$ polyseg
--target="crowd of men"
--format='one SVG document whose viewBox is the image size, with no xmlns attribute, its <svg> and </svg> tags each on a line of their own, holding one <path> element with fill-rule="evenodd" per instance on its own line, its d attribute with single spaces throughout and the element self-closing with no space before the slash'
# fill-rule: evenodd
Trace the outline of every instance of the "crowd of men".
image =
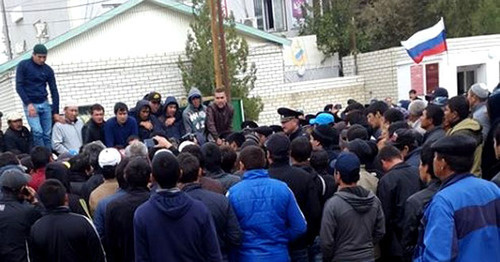
<svg viewBox="0 0 500 262">
<path fill-rule="evenodd" d="M 114 117 L 104 120 L 104 107 L 96 103 L 91 108 L 91 119 L 86 123 L 79 119 L 77 106 L 73 101 L 64 104 L 64 117 L 58 114 L 59 98 L 53 72 L 45 62 L 48 50 L 42 45 L 36 45 L 31 59 L 20 62 L 16 76 L 17 90 L 23 102 L 30 130 L 23 126 L 21 114 L 13 112 L 6 114 L 9 127 L 1 137 L 0 172 L 0 261 L 483 261 L 500 261 L 500 86 L 490 93 L 483 84 L 473 84 L 465 96 L 448 97 L 446 89 L 438 88 L 423 101 L 412 89 L 408 99 L 395 106 L 390 99 L 363 104 L 350 99 L 342 112 L 339 105 L 327 105 L 323 111 L 310 115 L 288 108 L 278 108 L 281 125 L 259 126 L 253 121 L 245 121 L 238 132 L 232 128 L 233 108 L 228 103 L 223 89 L 215 89 L 213 103 L 204 106 L 200 91 L 193 87 L 188 95 L 188 106 L 182 111 L 176 99 L 170 95 L 163 103 L 159 92 L 148 93 L 131 108 L 119 101 L 113 108 Z M 47 101 L 46 84 L 51 88 L 52 108 Z"/>
</svg>

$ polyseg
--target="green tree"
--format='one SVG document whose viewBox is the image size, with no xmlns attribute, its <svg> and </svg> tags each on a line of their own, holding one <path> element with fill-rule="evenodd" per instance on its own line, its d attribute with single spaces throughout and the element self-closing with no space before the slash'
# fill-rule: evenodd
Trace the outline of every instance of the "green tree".
<svg viewBox="0 0 500 262">
<path fill-rule="evenodd" d="M 193 86 L 199 88 L 204 96 L 213 95 L 215 83 L 212 42 L 211 34 L 210 11 L 204 0 L 193 0 L 193 7 L 194 21 L 190 25 L 191 30 L 188 32 L 185 53 L 185 57 L 179 56 L 178 65 L 181 72 L 183 85 L 187 92 Z M 231 85 L 231 93 L 232 97 L 239 98 L 243 100 L 245 119 L 250 120 L 258 120 L 258 115 L 262 111 L 263 107 L 260 97 L 251 97 L 250 92 L 254 87 L 256 79 L 256 69 L 255 64 L 249 64 L 247 58 L 249 53 L 249 49 L 246 40 L 236 34 L 234 15 L 231 14 L 226 20 L 225 33 L 228 69 Z"/>
</svg>

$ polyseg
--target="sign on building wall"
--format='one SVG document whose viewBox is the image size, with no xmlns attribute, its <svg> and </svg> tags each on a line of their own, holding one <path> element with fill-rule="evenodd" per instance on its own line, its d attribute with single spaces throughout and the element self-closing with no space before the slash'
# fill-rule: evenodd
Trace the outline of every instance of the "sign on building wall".
<svg viewBox="0 0 500 262">
<path fill-rule="evenodd" d="M 439 64 L 437 63 L 433 63 L 431 64 L 427 64 L 425 65 L 426 79 L 426 92 L 428 93 L 432 93 L 435 89 L 439 87 Z"/>
</svg>

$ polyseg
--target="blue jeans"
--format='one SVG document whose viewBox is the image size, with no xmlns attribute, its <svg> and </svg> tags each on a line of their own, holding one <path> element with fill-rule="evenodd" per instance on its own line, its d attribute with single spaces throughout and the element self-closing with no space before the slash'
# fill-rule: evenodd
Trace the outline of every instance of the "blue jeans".
<svg viewBox="0 0 500 262">
<path fill-rule="evenodd" d="M 24 104 L 24 110 L 28 123 L 31 128 L 33 139 L 34 146 L 43 146 L 49 149 L 53 148 L 52 147 L 51 142 L 52 120 L 52 109 L 47 100 L 45 102 L 37 104 L 33 103 L 36 111 L 36 117 L 30 117 L 28 111 L 28 106 Z"/>
</svg>

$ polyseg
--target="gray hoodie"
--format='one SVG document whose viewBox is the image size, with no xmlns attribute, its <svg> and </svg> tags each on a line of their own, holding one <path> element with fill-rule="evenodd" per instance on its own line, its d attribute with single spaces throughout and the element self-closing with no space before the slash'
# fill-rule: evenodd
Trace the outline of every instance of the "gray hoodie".
<svg viewBox="0 0 500 262">
<path fill-rule="evenodd" d="M 194 107 L 192 103 L 192 98 L 196 96 L 202 97 L 200 90 L 192 86 L 188 94 L 188 105 L 183 112 L 183 121 L 186 133 L 204 133 L 205 129 L 206 107 L 202 104 L 197 108 Z"/>
<path fill-rule="evenodd" d="M 55 151 L 60 155 L 68 152 L 71 150 L 77 153 L 82 145 L 82 134 L 83 122 L 77 118 L 77 121 L 75 122 L 58 123 L 54 124 L 52 132 L 52 146 Z"/>
<path fill-rule="evenodd" d="M 371 192 L 359 186 L 340 189 L 334 196 L 327 201 L 324 207 L 320 233 L 321 247 L 324 261 L 369 261 L 374 260 L 374 244 L 380 240 L 385 233 L 385 224 L 383 212 L 379 199 Z"/>
</svg>

